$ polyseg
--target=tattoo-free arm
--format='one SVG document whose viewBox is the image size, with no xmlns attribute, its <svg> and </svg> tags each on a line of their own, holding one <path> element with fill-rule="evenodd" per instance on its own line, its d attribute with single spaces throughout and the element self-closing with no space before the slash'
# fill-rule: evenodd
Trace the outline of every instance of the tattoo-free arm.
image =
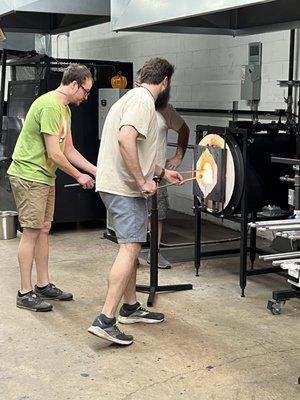
<svg viewBox="0 0 300 400">
<path fill-rule="evenodd" d="M 156 185 L 154 181 L 146 181 L 141 168 L 138 155 L 137 144 L 136 142 L 139 135 L 138 131 L 132 126 L 128 125 L 121 126 L 118 136 L 118 141 L 120 149 L 121 155 L 127 168 L 134 178 L 138 187 L 142 193 L 146 193 L 148 195 L 153 195 L 156 190 Z"/>
<path fill-rule="evenodd" d="M 166 167 L 169 169 L 173 170 L 177 168 L 181 163 L 187 148 L 189 137 L 190 130 L 186 123 L 184 122 L 180 129 L 178 130 L 177 149 L 175 155 L 166 162 Z"/>
<path fill-rule="evenodd" d="M 69 175 L 75 178 L 83 187 L 90 188 L 94 187 L 94 182 L 92 178 L 88 175 L 82 173 L 76 168 L 72 165 L 64 154 L 61 150 L 59 144 L 59 137 L 51 135 L 45 134 L 44 135 L 45 144 L 48 158 L 60 169 Z"/>
<path fill-rule="evenodd" d="M 93 175 L 94 176 L 96 176 L 96 166 L 95 166 L 91 163 L 84 157 L 82 155 L 73 145 L 72 134 L 67 134 L 66 139 L 65 151 L 64 153 L 69 162 L 73 165 Z"/>
</svg>

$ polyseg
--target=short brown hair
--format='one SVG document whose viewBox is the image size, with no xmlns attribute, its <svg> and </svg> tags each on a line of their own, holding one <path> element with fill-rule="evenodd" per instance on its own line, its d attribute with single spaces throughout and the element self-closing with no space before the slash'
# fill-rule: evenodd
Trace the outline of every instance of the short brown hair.
<svg viewBox="0 0 300 400">
<path fill-rule="evenodd" d="M 77 64 L 70 64 L 64 71 L 61 83 L 63 84 L 61 85 L 68 85 L 72 82 L 76 80 L 79 85 L 82 85 L 86 80 L 87 79 L 92 79 L 92 76 L 90 71 L 85 65 Z"/>
<path fill-rule="evenodd" d="M 165 77 L 171 78 L 174 72 L 174 66 L 165 59 L 159 58 L 154 58 L 145 62 L 142 68 L 137 71 L 137 74 L 139 83 L 158 84 L 162 82 Z"/>
</svg>

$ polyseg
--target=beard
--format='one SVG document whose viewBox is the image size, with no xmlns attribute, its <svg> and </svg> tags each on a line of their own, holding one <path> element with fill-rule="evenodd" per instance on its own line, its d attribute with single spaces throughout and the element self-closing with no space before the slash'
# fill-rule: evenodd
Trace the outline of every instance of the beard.
<svg viewBox="0 0 300 400">
<path fill-rule="evenodd" d="M 166 107 L 169 101 L 170 95 L 170 90 L 171 88 L 169 84 L 166 89 L 159 94 L 155 102 L 155 108 L 156 110 L 163 109 Z"/>
</svg>

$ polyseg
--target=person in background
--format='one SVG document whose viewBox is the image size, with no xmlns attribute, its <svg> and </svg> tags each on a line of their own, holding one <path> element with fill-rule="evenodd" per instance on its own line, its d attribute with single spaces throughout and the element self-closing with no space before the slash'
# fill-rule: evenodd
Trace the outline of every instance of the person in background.
<svg viewBox="0 0 300 400">
<path fill-rule="evenodd" d="M 158 136 L 157 165 L 162 168 L 166 168 L 170 170 L 176 170 L 181 164 L 187 148 L 189 137 L 189 128 L 185 122 L 175 109 L 167 101 L 166 105 L 159 102 L 156 105 L 156 110 L 158 125 Z M 163 224 L 167 217 L 167 210 L 169 206 L 167 188 L 163 188 L 158 191 L 158 246 L 160 246 L 163 228 Z M 168 131 L 172 130 L 178 133 L 177 147 L 175 155 L 168 160 L 166 160 Z M 161 255 L 159 248 L 158 259 L 158 268 L 165 269 L 171 268 L 171 263 Z M 151 208 L 151 197 L 148 200 L 148 209 L 150 214 Z M 146 261 L 150 264 L 150 250 Z M 164 179 L 160 184 L 162 186 L 167 183 Z"/>
<path fill-rule="evenodd" d="M 18 250 L 18 257 L 21 279 L 21 287 L 17 294 L 17 307 L 33 311 L 52 311 L 52 305 L 44 300 L 54 300 L 67 301 L 73 299 L 73 295 L 60 289 L 50 282 L 48 263 L 49 253 L 49 233 L 53 219 L 55 200 L 55 172 L 57 167 L 74 178 L 85 189 L 90 189 L 94 187 L 94 178 L 96 174 L 96 167 L 83 157 L 73 146 L 71 130 L 71 112 L 68 104 L 79 105 L 87 99 L 93 84 L 93 80 L 89 69 L 85 66 L 77 64 L 72 64 L 65 69 L 60 86 L 56 89 L 41 96 L 33 102 L 26 116 L 23 127 L 16 144 L 12 158 L 13 160 L 8 170 L 10 182 L 17 208 L 19 221 L 23 231 Z M 37 282 L 33 291 L 32 280 L 32 267 L 35 260 L 37 275 Z M 80 169 L 88 173 L 82 173 Z"/>
</svg>

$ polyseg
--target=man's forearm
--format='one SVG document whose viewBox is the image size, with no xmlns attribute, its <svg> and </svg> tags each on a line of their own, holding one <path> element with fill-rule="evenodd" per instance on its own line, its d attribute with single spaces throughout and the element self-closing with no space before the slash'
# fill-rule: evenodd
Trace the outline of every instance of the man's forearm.
<svg viewBox="0 0 300 400">
<path fill-rule="evenodd" d="M 136 141 L 131 140 L 129 141 L 123 141 L 119 142 L 120 150 L 123 159 L 128 169 L 134 178 L 138 186 L 141 188 L 146 182 L 144 175 L 143 175 L 138 156 L 137 146 L 136 145 Z"/>
<path fill-rule="evenodd" d="M 74 149 L 66 153 L 65 154 L 66 157 L 71 164 L 95 176 L 96 172 L 96 166 L 95 166 L 82 156 L 83 155 L 79 152 L 74 148 Z"/>
<path fill-rule="evenodd" d="M 185 153 L 187 148 L 189 137 L 189 130 L 188 126 L 184 123 L 184 125 L 179 129 L 178 133 L 177 148 L 176 153 L 176 157 L 183 159 Z"/>
<path fill-rule="evenodd" d="M 63 153 L 58 152 L 54 154 L 51 154 L 50 160 L 60 169 L 64 172 L 73 177 L 77 180 L 78 178 L 81 174 L 68 160 Z"/>
</svg>

